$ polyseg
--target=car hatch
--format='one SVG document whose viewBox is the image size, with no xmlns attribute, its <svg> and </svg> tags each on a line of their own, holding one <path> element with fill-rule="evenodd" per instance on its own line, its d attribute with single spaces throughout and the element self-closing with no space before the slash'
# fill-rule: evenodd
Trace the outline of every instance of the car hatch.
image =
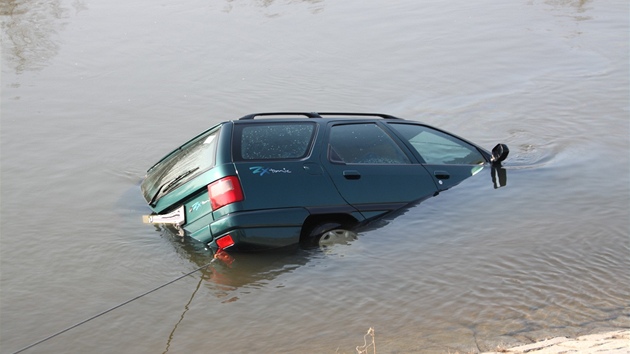
<svg viewBox="0 0 630 354">
<path fill-rule="evenodd" d="M 146 176 L 141 185 L 142 192 L 146 201 L 153 207 L 159 199 L 173 191 L 183 184 L 213 167 L 215 163 L 216 157 L 217 138 L 221 130 L 221 126 L 216 126 L 207 131 L 188 142 L 172 152 L 151 168 L 148 171 Z"/>
</svg>

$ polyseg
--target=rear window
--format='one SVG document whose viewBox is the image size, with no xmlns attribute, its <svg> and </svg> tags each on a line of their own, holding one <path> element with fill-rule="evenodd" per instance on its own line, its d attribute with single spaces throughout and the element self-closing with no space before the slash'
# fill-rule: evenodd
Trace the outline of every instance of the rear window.
<svg viewBox="0 0 630 354">
<path fill-rule="evenodd" d="M 236 160 L 266 160 L 289 159 L 301 159 L 308 155 L 315 131 L 315 124 L 311 123 L 275 123 L 271 124 L 257 124 L 239 125 L 235 127 L 235 135 L 234 156 Z"/>
<path fill-rule="evenodd" d="M 154 194 L 159 193 L 164 194 L 178 186 L 188 181 L 199 174 L 213 167 L 215 163 L 217 140 L 220 130 L 220 126 L 217 126 L 185 144 L 157 164 L 147 172 L 147 175 L 143 183 L 143 188 L 146 192 L 146 196 L 148 200 L 154 198 Z"/>
</svg>

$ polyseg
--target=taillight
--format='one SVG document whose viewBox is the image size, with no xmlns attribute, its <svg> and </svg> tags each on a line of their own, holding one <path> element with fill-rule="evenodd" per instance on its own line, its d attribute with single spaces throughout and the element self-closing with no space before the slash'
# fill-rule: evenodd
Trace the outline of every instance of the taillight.
<svg viewBox="0 0 630 354">
<path fill-rule="evenodd" d="M 220 251 L 224 249 L 232 246 L 235 244 L 230 234 L 227 235 L 217 239 L 216 242 L 217 245 Z"/>
<path fill-rule="evenodd" d="M 216 210 L 224 206 L 232 203 L 241 201 L 244 199 L 243 194 L 239 180 L 237 176 L 229 176 L 218 180 L 208 185 L 208 191 L 211 204 L 213 210 Z"/>
</svg>

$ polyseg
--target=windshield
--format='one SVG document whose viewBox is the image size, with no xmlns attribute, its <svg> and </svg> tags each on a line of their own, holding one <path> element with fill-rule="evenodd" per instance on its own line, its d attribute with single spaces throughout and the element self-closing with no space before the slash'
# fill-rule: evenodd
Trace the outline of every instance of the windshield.
<svg viewBox="0 0 630 354">
<path fill-rule="evenodd" d="M 145 179 L 142 184 L 142 188 L 146 201 L 154 200 L 160 194 L 164 194 L 189 180 L 196 175 L 213 167 L 215 163 L 217 139 L 220 131 L 220 126 L 219 126 L 201 135 L 187 143 L 175 151 L 149 170 Z"/>
</svg>

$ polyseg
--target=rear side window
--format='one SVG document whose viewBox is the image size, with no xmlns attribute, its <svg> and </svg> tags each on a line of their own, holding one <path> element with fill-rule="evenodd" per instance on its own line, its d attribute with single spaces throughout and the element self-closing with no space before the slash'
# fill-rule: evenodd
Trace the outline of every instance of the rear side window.
<svg viewBox="0 0 630 354">
<path fill-rule="evenodd" d="M 235 137 L 234 154 L 236 160 L 266 160 L 289 159 L 301 159 L 308 155 L 315 131 L 315 124 L 311 123 L 281 123 L 265 124 L 257 124 L 239 125 L 235 127 Z"/>
<path fill-rule="evenodd" d="M 420 125 L 404 124 L 399 124 L 395 123 L 389 125 L 399 132 L 413 147 L 417 151 L 427 164 L 481 164 L 485 163 L 485 159 L 475 147 L 457 138 L 437 130 Z"/>
</svg>

